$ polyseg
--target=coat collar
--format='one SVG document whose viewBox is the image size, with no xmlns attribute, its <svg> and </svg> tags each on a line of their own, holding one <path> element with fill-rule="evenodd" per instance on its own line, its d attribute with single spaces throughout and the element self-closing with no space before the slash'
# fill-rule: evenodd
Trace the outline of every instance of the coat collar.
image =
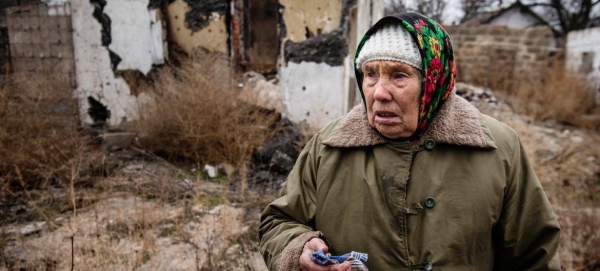
<svg viewBox="0 0 600 271">
<path fill-rule="evenodd" d="M 430 138 L 437 143 L 441 143 L 486 148 L 497 148 L 490 131 L 481 118 L 484 116 L 472 105 L 461 97 L 453 93 L 448 98 L 442 106 L 439 112 L 423 135 L 422 140 Z M 356 106 L 342 119 L 340 124 L 334 130 L 330 136 L 323 141 L 324 144 L 334 147 L 356 147 L 373 146 L 390 142 L 369 125 L 363 103 Z"/>
</svg>

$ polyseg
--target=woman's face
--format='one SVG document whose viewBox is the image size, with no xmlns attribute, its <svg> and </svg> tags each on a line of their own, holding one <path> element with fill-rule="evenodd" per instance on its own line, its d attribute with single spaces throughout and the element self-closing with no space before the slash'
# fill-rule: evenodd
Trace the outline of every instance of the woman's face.
<svg viewBox="0 0 600 271">
<path fill-rule="evenodd" d="M 417 129 L 419 112 L 419 102 L 421 90 L 421 84 L 419 78 L 419 71 L 415 68 L 407 64 L 401 62 L 385 60 L 377 60 L 366 63 L 363 67 L 363 79 L 362 88 L 365 96 L 367 108 L 367 113 L 369 124 L 385 137 L 391 139 L 406 138 L 412 136 Z"/>
</svg>

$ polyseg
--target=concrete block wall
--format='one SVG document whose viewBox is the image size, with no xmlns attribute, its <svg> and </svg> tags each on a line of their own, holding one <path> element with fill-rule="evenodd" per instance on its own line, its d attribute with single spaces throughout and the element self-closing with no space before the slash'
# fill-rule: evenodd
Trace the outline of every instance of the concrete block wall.
<svg viewBox="0 0 600 271">
<path fill-rule="evenodd" d="M 536 27 L 521 29 L 513 29 L 502 26 L 484 25 L 453 25 L 444 27 L 449 34 L 453 44 L 456 62 L 458 69 L 458 80 L 482 85 L 504 83 L 508 84 L 516 79 L 534 79 L 541 75 L 543 68 L 548 66 L 558 51 L 552 31 L 549 27 Z"/>
<path fill-rule="evenodd" d="M 56 82 L 67 84 L 75 87 L 75 72 L 70 11 L 70 5 L 48 6 L 42 2 L 28 5 L 11 7 L 6 9 L 6 20 L 10 51 L 12 72 L 31 78 L 50 78 Z"/>
</svg>

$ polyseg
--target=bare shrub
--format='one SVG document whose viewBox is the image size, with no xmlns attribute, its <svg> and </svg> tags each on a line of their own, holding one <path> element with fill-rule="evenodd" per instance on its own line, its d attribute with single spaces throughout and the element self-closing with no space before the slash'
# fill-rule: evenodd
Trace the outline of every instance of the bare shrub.
<svg viewBox="0 0 600 271">
<path fill-rule="evenodd" d="M 571 209 L 556 208 L 556 212 L 559 218 L 561 229 L 560 253 L 563 270 L 574 270 L 579 271 L 592 270 L 596 270 L 600 269 L 600 247 L 597 246 L 600 244 L 600 236 L 598 229 L 600 226 L 600 213 L 598 208 L 585 208 Z"/>
<path fill-rule="evenodd" d="M 598 127 L 600 119 L 593 121 L 581 117 L 587 114 L 596 114 L 594 100 L 594 91 L 585 79 L 578 75 L 566 70 L 564 61 L 558 59 L 553 61 L 546 67 L 532 74 L 523 75 L 507 74 L 506 70 L 512 72 L 512 68 L 500 65 L 492 72 L 487 72 L 485 76 L 479 76 L 475 83 L 491 89 L 505 95 L 506 100 L 516 112 L 529 115 L 538 121 L 554 120 L 561 123 L 588 128 Z"/>
<path fill-rule="evenodd" d="M 58 83 L 50 78 L 27 78 L 16 75 L 7 79 L 6 83 L 0 88 L 0 182 L 4 189 L 14 185 L 31 188 L 46 184 L 51 180 L 61 182 L 62 185 L 68 185 L 73 179 L 73 175 L 78 173 L 74 170 L 83 150 L 85 139 L 78 129 L 78 120 L 77 103 L 73 96 L 72 90 L 70 86 Z"/>
<path fill-rule="evenodd" d="M 226 60 L 214 55 L 204 53 L 189 59 L 182 59 L 179 67 L 162 69 L 158 74 L 149 94 L 150 101 L 142 104 L 139 125 L 145 147 L 160 155 L 166 156 L 171 159 L 182 159 L 191 160 L 197 163 L 214 162 L 230 162 L 238 165 L 248 160 L 254 148 L 264 142 L 273 132 L 270 128 L 276 117 L 237 100 L 237 90 L 233 82 L 231 69 Z"/>
<path fill-rule="evenodd" d="M 578 76 L 567 71 L 562 63 L 552 66 L 546 70 L 541 78 L 532 82 L 524 80 L 518 83 L 513 93 L 509 93 L 513 96 L 511 102 L 514 108 L 532 116 L 537 120 L 543 121 L 552 119 L 561 122 L 573 125 L 579 124 L 580 117 L 585 114 L 590 113 L 595 106 L 594 101 L 594 92 L 588 84 Z"/>
</svg>

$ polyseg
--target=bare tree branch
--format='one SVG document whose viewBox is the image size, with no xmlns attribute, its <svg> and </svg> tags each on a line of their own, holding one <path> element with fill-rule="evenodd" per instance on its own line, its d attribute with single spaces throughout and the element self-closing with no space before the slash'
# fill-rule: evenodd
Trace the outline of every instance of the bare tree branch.
<svg viewBox="0 0 600 271">
<path fill-rule="evenodd" d="M 459 21 L 463 22 L 472 19 L 485 12 L 488 8 L 498 4 L 498 6 L 501 6 L 503 0 L 461 0 L 460 2 L 464 13 L 464 17 Z"/>
<path fill-rule="evenodd" d="M 558 26 L 561 33 L 564 35 L 573 30 L 585 29 L 598 20 L 597 15 L 592 14 L 592 9 L 596 4 L 600 3 L 600 0 L 551 0 L 549 1 L 533 1 L 524 5 L 531 7 L 537 7 L 535 6 L 543 7 L 543 12 L 542 16 L 552 25 Z"/>
<path fill-rule="evenodd" d="M 443 0 L 422 0 L 424 1 L 419 1 L 417 5 L 417 12 L 418 12 L 427 16 L 438 22 L 444 21 L 443 20 L 443 13 L 445 9 L 447 3 Z"/>
<path fill-rule="evenodd" d="M 385 15 L 391 15 L 397 13 L 406 11 L 407 9 L 405 5 L 403 0 L 390 0 L 384 11 Z"/>
<path fill-rule="evenodd" d="M 407 7 L 406 3 L 402 0 L 390 0 L 387 4 L 384 12 L 387 16 L 395 13 L 402 12 L 409 10 L 415 11 L 425 15 L 440 23 L 443 21 L 443 17 L 446 6 L 446 0 L 427 0 L 417 1 L 417 6 L 414 8 Z"/>
</svg>

